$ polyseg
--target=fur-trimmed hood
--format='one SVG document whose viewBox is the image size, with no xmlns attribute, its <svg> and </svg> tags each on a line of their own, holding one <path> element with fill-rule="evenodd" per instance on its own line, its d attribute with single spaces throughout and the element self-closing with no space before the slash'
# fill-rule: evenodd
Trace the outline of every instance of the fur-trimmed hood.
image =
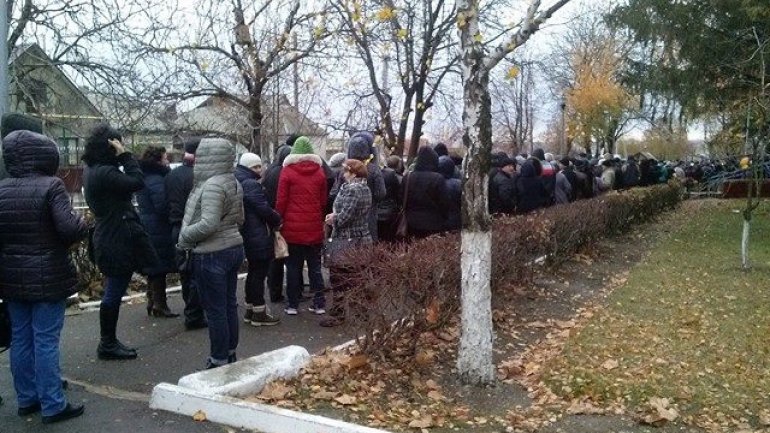
<svg viewBox="0 0 770 433">
<path fill-rule="evenodd" d="M 290 165 L 296 164 L 307 161 L 312 162 L 318 165 L 318 166 L 322 166 L 323 164 L 321 157 L 315 154 L 290 154 L 284 159 L 283 163 L 283 167 L 286 167 Z"/>
</svg>

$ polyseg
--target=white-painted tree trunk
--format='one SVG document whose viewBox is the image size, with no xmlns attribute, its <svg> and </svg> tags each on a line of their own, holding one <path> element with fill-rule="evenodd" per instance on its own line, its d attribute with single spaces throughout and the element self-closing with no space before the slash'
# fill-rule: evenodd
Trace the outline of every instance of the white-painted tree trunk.
<svg viewBox="0 0 770 433">
<path fill-rule="evenodd" d="M 550 8 L 540 11 L 541 0 L 529 0 L 527 11 L 519 30 L 510 36 L 506 42 L 487 55 L 479 23 L 479 0 L 457 0 L 457 23 L 460 35 L 462 77 L 463 81 L 463 143 L 467 150 L 463 162 L 461 268 L 462 325 L 457 364 L 457 369 L 462 382 L 480 385 L 492 383 L 496 378 L 493 360 L 493 329 L 491 299 L 491 284 L 492 242 L 491 222 L 488 210 L 488 181 L 492 144 L 492 118 L 489 85 L 490 71 L 507 55 L 526 42 L 553 13 L 570 0 L 557 0 Z"/>
<path fill-rule="evenodd" d="M 750 221 L 744 218 L 743 223 L 742 237 L 741 246 L 741 261 L 743 269 L 749 269 L 750 267 L 748 251 L 749 240 L 750 230 Z"/>
<path fill-rule="evenodd" d="M 465 383 L 482 384 L 493 382 L 495 378 L 495 371 L 493 361 L 493 329 L 491 303 L 491 246 L 492 239 L 491 232 L 479 232 L 462 230 L 461 253 L 462 281 L 462 312 L 461 316 L 462 332 L 457 363 L 457 367 L 462 379 Z"/>
</svg>

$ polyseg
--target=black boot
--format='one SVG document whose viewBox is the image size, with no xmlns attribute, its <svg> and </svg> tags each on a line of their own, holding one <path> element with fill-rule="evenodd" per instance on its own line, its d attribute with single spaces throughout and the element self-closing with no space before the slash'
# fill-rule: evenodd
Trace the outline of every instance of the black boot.
<svg viewBox="0 0 770 433">
<path fill-rule="evenodd" d="M 100 323 L 101 339 L 97 351 L 98 358 L 104 360 L 122 360 L 135 359 L 137 356 L 136 350 L 125 346 L 116 338 L 116 330 L 119 314 L 119 308 L 101 306 L 100 311 Z"/>
<path fill-rule="evenodd" d="M 166 288 L 165 275 L 161 275 L 148 278 L 148 288 L 153 300 L 152 305 L 148 304 L 148 314 L 150 314 L 154 317 L 171 318 L 177 317 L 180 315 L 172 312 L 167 305 Z"/>
</svg>

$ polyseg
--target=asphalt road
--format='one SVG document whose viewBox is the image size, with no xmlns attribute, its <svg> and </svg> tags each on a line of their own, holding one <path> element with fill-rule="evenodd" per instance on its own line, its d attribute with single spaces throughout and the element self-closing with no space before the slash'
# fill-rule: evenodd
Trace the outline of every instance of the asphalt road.
<svg viewBox="0 0 770 433">
<path fill-rule="evenodd" d="M 96 352 L 99 337 L 98 312 L 68 311 L 61 341 L 61 362 L 63 374 L 71 383 L 66 394 L 71 402 L 85 404 L 86 412 L 82 417 L 53 425 L 42 425 L 39 414 L 26 418 L 18 417 L 7 352 L 0 355 L 0 394 L 5 402 L 0 408 L 0 433 L 81 432 L 114 432 L 118 433 L 155 432 L 227 432 L 235 429 L 206 422 L 199 424 L 188 417 L 149 409 L 148 402 L 153 387 L 160 382 L 176 383 L 180 377 L 202 369 L 205 364 L 209 344 L 207 330 L 185 331 L 182 318 L 166 319 L 147 317 L 144 300 L 122 306 L 117 336 L 125 343 L 138 349 L 139 358 L 131 361 L 102 361 L 97 359 Z M 292 317 L 283 316 L 283 305 L 275 304 L 270 309 L 284 320 L 277 326 L 256 328 L 241 322 L 238 358 L 248 357 L 289 345 L 299 345 L 314 353 L 349 340 L 343 329 L 319 327 L 318 323 L 322 318 L 305 310 Z M 183 304 L 179 294 L 169 296 L 169 304 L 174 312 L 181 312 Z M 307 302 L 303 302 L 302 307 L 310 306 Z M 243 307 L 238 310 L 242 317 Z"/>
</svg>

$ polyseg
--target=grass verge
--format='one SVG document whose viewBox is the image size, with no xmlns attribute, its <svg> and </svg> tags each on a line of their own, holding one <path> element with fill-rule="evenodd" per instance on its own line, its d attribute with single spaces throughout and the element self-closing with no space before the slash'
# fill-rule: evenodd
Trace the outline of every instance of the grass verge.
<svg viewBox="0 0 770 433">
<path fill-rule="evenodd" d="M 733 211 L 743 205 L 742 201 L 687 202 L 680 213 L 689 223 L 680 225 L 640 264 L 630 271 L 627 282 L 612 293 L 605 308 L 567 342 L 562 356 L 554 359 L 545 366 L 543 379 L 553 392 L 569 400 L 584 399 L 610 406 L 628 407 L 632 412 L 644 413 L 660 398 L 668 399 L 681 420 L 712 430 L 761 427 L 770 425 L 770 393 L 770 238 L 770 203 L 766 202 L 757 210 L 753 223 L 750 257 L 754 267 L 748 273 L 740 269 L 740 239 L 743 217 Z"/>
</svg>

